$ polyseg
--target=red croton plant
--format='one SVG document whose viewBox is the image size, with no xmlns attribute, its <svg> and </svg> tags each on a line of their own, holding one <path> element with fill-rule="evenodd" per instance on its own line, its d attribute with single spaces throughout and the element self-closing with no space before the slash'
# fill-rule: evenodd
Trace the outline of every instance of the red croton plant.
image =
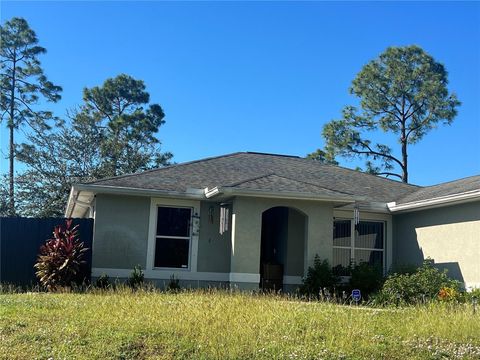
<svg viewBox="0 0 480 360">
<path fill-rule="evenodd" d="M 64 226 L 54 226 L 53 238 L 47 240 L 45 244 L 40 247 L 40 252 L 35 265 L 36 270 L 36 274 L 41 284 L 49 291 L 53 291 L 70 286 L 77 281 L 81 266 L 85 261 L 83 260 L 85 253 L 88 249 L 84 245 L 78 238 L 78 231 L 79 225 L 72 227 L 72 219 L 67 219 Z"/>
</svg>

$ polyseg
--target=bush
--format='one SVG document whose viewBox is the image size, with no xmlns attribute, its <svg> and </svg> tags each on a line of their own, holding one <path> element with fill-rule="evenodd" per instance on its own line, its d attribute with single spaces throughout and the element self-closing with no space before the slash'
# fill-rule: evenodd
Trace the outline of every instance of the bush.
<svg viewBox="0 0 480 360">
<path fill-rule="evenodd" d="M 112 287 L 112 285 L 109 276 L 105 274 L 103 274 L 96 280 L 95 285 L 95 287 L 103 289 L 107 289 Z"/>
<path fill-rule="evenodd" d="M 411 274 L 415 272 L 418 268 L 418 266 L 411 264 L 396 264 L 390 269 L 389 273 L 394 274 L 392 273 L 403 274 Z"/>
<path fill-rule="evenodd" d="M 128 286 L 135 290 L 143 285 L 144 279 L 144 274 L 140 265 L 138 265 L 134 267 L 132 272 L 128 280 Z"/>
<path fill-rule="evenodd" d="M 338 277 L 334 275 L 332 270 L 327 260 L 321 260 L 318 255 L 315 255 L 313 267 L 309 267 L 307 273 L 306 277 L 302 279 L 303 284 L 301 285 L 300 290 L 301 294 L 309 296 L 314 296 L 318 298 L 320 294 L 320 291 L 324 288 L 331 289 L 337 285 L 339 281 Z"/>
<path fill-rule="evenodd" d="M 471 291 L 464 291 L 459 293 L 457 297 L 462 302 L 464 302 L 468 304 L 472 304 L 474 299 L 475 298 L 477 302 L 477 306 L 480 305 L 480 288 L 473 288 L 475 289 L 471 289 Z"/>
<path fill-rule="evenodd" d="M 458 300 L 460 296 L 460 292 L 456 289 L 449 287 L 443 287 L 439 290 L 438 294 L 438 298 L 440 301 L 447 302 L 455 300 Z"/>
<path fill-rule="evenodd" d="M 382 286 L 384 280 L 382 267 L 377 265 L 371 265 L 365 261 L 361 263 L 353 266 L 351 270 L 351 277 L 349 282 L 351 289 L 360 289 L 363 296 L 368 296 L 374 292 L 379 290 Z"/>
<path fill-rule="evenodd" d="M 449 294 L 458 293 L 460 287 L 458 281 L 448 278 L 446 270 L 441 271 L 434 267 L 432 260 L 428 259 L 414 272 L 402 274 L 395 273 L 388 276 L 377 298 L 384 304 L 414 304 L 428 300 L 434 300 L 438 299 L 439 294 L 442 289 L 450 288 Z"/>
<path fill-rule="evenodd" d="M 168 284 L 167 285 L 165 290 L 171 292 L 178 292 L 181 288 L 179 283 L 179 279 L 176 279 L 173 273 L 170 277 L 170 280 Z"/>
<path fill-rule="evenodd" d="M 472 301 L 474 297 L 475 298 L 479 301 L 480 301 L 480 288 L 476 288 L 466 293 L 467 301 Z"/>
<path fill-rule="evenodd" d="M 78 230 L 79 226 L 77 225 L 72 228 L 72 219 L 67 219 L 64 226 L 54 226 L 53 238 L 47 240 L 45 244 L 40 247 L 40 252 L 35 265 L 36 274 L 42 286 L 50 291 L 54 291 L 62 287 L 70 287 L 75 284 L 80 284 L 84 279 L 79 278 L 81 266 L 85 261 L 83 260 L 85 253 L 88 249 L 84 245 L 78 238 Z"/>
</svg>

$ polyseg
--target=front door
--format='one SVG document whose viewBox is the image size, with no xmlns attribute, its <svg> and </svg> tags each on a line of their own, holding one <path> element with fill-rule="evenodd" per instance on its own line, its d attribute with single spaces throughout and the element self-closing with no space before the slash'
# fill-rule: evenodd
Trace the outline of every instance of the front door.
<svg viewBox="0 0 480 360">
<path fill-rule="evenodd" d="M 288 234 L 288 207 L 275 207 L 265 211 L 262 215 L 261 249 L 260 264 L 260 288 L 267 290 L 281 290 L 283 287 L 283 272 L 287 238 Z"/>
</svg>

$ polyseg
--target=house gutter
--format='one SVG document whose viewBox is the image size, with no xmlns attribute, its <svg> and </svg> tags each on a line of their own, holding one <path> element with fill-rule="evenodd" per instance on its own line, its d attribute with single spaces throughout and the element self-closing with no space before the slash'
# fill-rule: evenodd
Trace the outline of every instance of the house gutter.
<svg viewBox="0 0 480 360">
<path fill-rule="evenodd" d="M 80 191 L 76 192 L 71 192 L 68 201 L 65 213 L 65 217 L 67 218 L 71 218 L 75 209 L 76 204 L 77 205 L 83 208 L 88 209 L 92 207 L 91 203 L 88 203 L 78 200 L 79 194 L 80 196 Z"/>
<path fill-rule="evenodd" d="M 70 190 L 69 196 L 68 198 L 67 205 L 65 209 L 65 217 L 67 218 L 71 217 L 71 215 L 73 211 L 72 203 L 74 202 L 73 197 L 74 190 L 74 186 L 72 186 Z M 72 206 L 72 210 L 71 208 Z"/>
<path fill-rule="evenodd" d="M 94 194 L 113 194 L 137 196 L 147 196 L 149 197 L 154 196 L 172 198 L 180 198 L 200 200 L 205 199 L 204 190 L 202 189 L 187 189 L 186 192 L 170 191 L 124 187 L 97 185 L 78 184 L 72 186 L 66 208 L 65 215 L 67 217 L 71 217 L 74 211 L 76 205 L 83 207 L 90 207 L 92 203 L 88 203 L 78 200 L 80 193 L 84 191 Z"/>
<path fill-rule="evenodd" d="M 384 213 L 389 214 L 390 212 L 387 206 L 387 203 L 383 202 L 369 202 L 367 203 L 350 204 L 346 205 L 342 206 L 342 205 L 336 208 L 337 210 L 341 210 L 350 211 L 354 210 L 355 205 L 357 206 L 359 210 L 365 211 L 367 212 Z"/>
<path fill-rule="evenodd" d="M 462 193 L 434 198 L 426 200 L 418 201 L 402 204 L 396 204 L 396 202 L 392 202 L 387 204 L 388 209 L 393 213 L 398 212 L 396 213 L 411 211 L 416 211 L 433 208 L 440 207 L 446 205 L 450 205 L 466 203 L 478 200 L 480 200 L 480 190 L 476 190 L 472 191 Z"/>
<path fill-rule="evenodd" d="M 78 191 L 89 191 L 96 194 L 98 193 L 113 194 L 131 195 L 142 196 L 150 196 L 173 197 L 181 197 L 191 199 L 203 199 L 205 198 L 203 190 L 199 189 L 189 189 L 185 192 L 173 191 L 158 190 L 152 189 L 143 189 L 127 187 L 110 186 L 100 185 L 90 185 L 81 184 L 77 185 L 74 185 L 73 188 Z"/>
<path fill-rule="evenodd" d="M 205 197 L 209 199 L 219 195 L 252 197 L 275 198 L 302 200 L 324 201 L 335 202 L 342 202 L 355 203 L 355 201 L 359 201 L 366 200 L 362 197 L 344 196 L 337 196 L 321 195 L 297 192 L 271 192 L 260 190 L 251 190 L 235 189 L 227 187 L 216 187 L 211 189 L 205 189 Z"/>
<path fill-rule="evenodd" d="M 250 190 L 236 189 L 228 187 L 219 187 L 200 189 L 189 188 L 184 192 L 147 189 L 101 185 L 78 184 L 72 186 L 69 197 L 65 214 L 69 218 L 73 213 L 76 205 L 83 207 L 88 207 L 92 205 L 78 200 L 80 193 L 84 191 L 94 194 L 112 194 L 155 197 L 178 198 L 198 200 L 204 200 L 213 198 L 220 195 L 233 196 L 256 197 L 299 200 L 324 201 L 342 203 L 349 203 L 353 204 L 357 201 L 364 201 L 365 197 L 360 197 L 336 195 L 322 195 L 297 192 L 272 192 L 260 190 Z"/>
</svg>

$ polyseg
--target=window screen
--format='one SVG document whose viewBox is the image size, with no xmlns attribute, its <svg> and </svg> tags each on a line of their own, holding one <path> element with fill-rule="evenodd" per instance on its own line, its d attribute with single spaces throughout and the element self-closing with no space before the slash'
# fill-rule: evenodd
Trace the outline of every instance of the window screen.
<svg viewBox="0 0 480 360">
<path fill-rule="evenodd" d="M 372 265 L 383 267 L 384 251 L 384 222 L 362 221 L 355 226 L 355 235 L 353 238 L 351 232 L 352 220 L 338 220 L 334 220 L 333 243 L 333 258 L 332 267 L 346 268 L 350 264 L 352 260 L 357 264 L 362 262 L 366 262 Z"/>
<path fill-rule="evenodd" d="M 154 267 L 181 268 L 188 268 L 189 264 L 190 240 L 191 229 L 190 231 L 192 208 L 165 207 L 158 207 L 155 250 Z"/>
</svg>

